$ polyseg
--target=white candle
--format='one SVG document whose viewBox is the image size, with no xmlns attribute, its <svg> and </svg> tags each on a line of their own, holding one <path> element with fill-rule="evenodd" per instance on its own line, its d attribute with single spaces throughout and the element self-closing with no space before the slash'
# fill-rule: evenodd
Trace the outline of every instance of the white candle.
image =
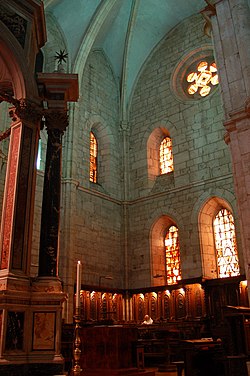
<svg viewBox="0 0 250 376">
<path fill-rule="evenodd" d="M 77 277 L 76 294 L 76 308 L 79 308 L 80 306 L 80 297 L 81 281 L 81 263 L 82 262 L 78 261 L 77 266 Z"/>
</svg>

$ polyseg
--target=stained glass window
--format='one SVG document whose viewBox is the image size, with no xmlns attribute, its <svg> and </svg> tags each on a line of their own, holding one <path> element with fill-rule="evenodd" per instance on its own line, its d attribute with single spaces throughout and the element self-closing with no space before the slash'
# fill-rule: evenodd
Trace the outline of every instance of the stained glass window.
<svg viewBox="0 0 250 376">
<path fill-rule="evenodd" d="M 91 182 L 96 183 L 97 181 L 97 141 L 93 133 L 94 132 L 90 132 L 90 173 L 89 178 Z"/>
<path fill-rule="evenodd" d="M 202 61 L 198 64 L 197 68 L 197 72 L 192 71 L 187 75 L 186 79 L 188 83 L 190 83 L 187 90 L 189 95 L 193 95 L 197 92 L 200 96 L 204 97 L 208 95 L 211 91 L 211 87 L 216 85 L 219 83 L 218 79 L 217 68 L 215 63 L 210 64 L 206 61 Z"/>
<path fill-rule="evenodd" d="M 172 145 L 172 141 L 170 137 L 165 137 L 162 141 L 160 145 L 160 174 L 165 174 L 170 172 L 173 171 L 173 162 Z"/>
<path fill-rule="evenodd" d="M 215 217 L 213 222 L 214 230 L 215 244 L 217 257 L 218 277 L 222 278 L 240 275 L 238 255 L 236 241 L 234 219 L 232 215 L 229 210 L 225 209 L 221 209 Z"/>
<path fill-rule="evenodd" d="M 165 238 L 165 244 L 166 266 L 166 270 L 167 284 L 174 284 L 181 279 L 180 256 L 179 242 L 178 229 L 176 226 L 171 226 L 168 231 Z"/>
</svg>

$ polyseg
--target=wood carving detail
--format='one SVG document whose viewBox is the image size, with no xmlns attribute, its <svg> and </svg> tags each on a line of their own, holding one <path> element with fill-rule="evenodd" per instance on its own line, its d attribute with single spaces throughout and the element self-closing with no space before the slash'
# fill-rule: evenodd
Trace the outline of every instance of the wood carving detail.
<svg viewBox="0 0 250 376">
<path fill-rule="evenodd" d="M 24 48 L 26 35 L 27 25 L 27 21 L 22 17 L 16 13 L 8 9 L 1 4 L 0 7 L 0 19 L 6 26 L 16 38 L 22 47 Z"/>
</svg>

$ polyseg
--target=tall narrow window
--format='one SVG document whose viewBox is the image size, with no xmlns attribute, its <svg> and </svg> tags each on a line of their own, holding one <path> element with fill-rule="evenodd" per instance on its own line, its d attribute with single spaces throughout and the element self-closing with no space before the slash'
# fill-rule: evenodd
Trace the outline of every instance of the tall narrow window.
<svg viewBox="0 0 250 376">
<path fill-rule="evenodd" d="M 38 151 L 36 164 L 36 168 L 39 170 L 41 169 L 41 165 L 42 151 L 42 144 L 41 139 L 39 139 L 38 144 Z"/>
<path fill-rule="evenodd" d="M 160 174 L 165 174 L 170 172 L 173 171 L 173 162 L 172 145 L 172 141 L 170 137 L 165 137 L 162 141 L 160 145 L 160 159 L 159 157 L 160 165 Z"/>
<path fill-rule="evenodd" d="M 171 226 L 168 231 L 165 238 L 165 244 L 166 266 L 166 270 L 167 284 L 173 284 L 177 283 L 177 281 L 181 279 L 180 257 L 180 255 L 178 229 L 176 226 Z"/>
<path fill-rule="evenodd" d="M 219 278 L 223 278 L 227 277 L 236 276 L 240 274 L 238 255 L 236 241 L 234 219 L 230 211 L 224 208 L 222 208 L 215 217 L 213 222 L 214 230 L 215 244 L 217 260 L 218 274 Z"/>
<path fill-rule="evenodd" d="M 93 133 L 94 132 L 90 132 L 90 173 L 89 178 L 91 182 L 96 183 L 97 181 L 97 141 Z"/>
</svg>

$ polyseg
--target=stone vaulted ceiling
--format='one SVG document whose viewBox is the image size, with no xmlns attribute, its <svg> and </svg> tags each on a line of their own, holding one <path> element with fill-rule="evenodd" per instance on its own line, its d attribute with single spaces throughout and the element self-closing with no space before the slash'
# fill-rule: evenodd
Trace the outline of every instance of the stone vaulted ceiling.
<svg viewBox="0 0 250 376">
<path fill-rule="evenodd" d="M 102 49 L 108 58 L 114 73 L 120 83 L 121 109 L 125 116 L 131 94 L 139 73 L 145 61 L 164 36 L 185 18 L 198 13 L 207 5 L 208 1 L 204 0 L 44 0 L 45 12 L 51 13 L 58 24 L 66 40 L 67 50 L 72 64 L 71 69 L 73 73 L 78 73 L 80 80 L 89 53 L 94 48 Z"/>
</svg>

